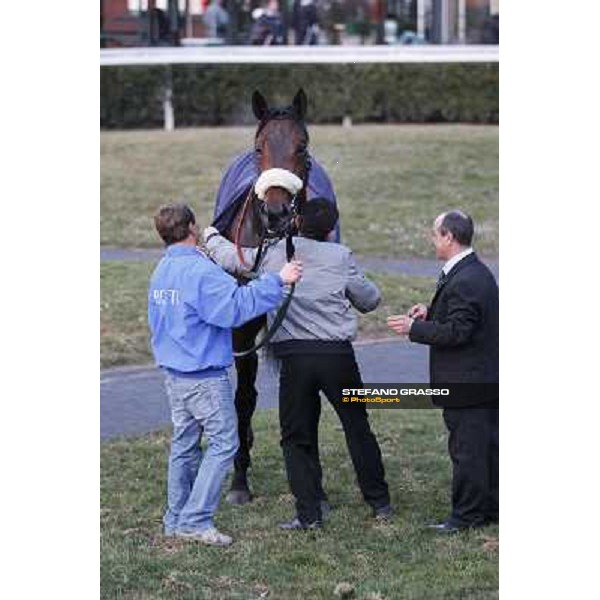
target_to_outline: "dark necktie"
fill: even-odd
[[[445,274],[443,270],[442,271],[438,279],[436,286],[436,291],[440,289],[445,283],[447,279],[447,275]]]

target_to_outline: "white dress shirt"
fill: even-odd
[[[473,252],[472,246],[468,248],[461,252],[457,254],[447,261],[443,267],[442,270],[446,276],[447,276],[452,268],[461,260]]]

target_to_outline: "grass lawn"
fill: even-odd
[[[140,364],[152,361],[149,345],[149,337],[146,313],[147,309],[146,298],[148,281],[154,265],[150,263],[140,262],[109,261],[101,263],[100,271],[101,275],[101,366],[105,367],[128,364]],[[359,339],[376,338],[394,335],[387,327],[385,322],[388,315],[398,312],[404,312],[415,303],[429,299],[435,287],[435,281],[430,278],[400,275],[396,276],[381,274],[367,273],[381,288],[383,299],[375,313],[360,316],[359,325]]]
[[[336,189],[342,222],[343,241],[351,246],[356,253],[386,256],[431,256],[431,248],[426,234],[434,217],[446,208],[459,207],[471,213],[476,223],[476,247],[484,256],[498,255],[498,127],[465,125],[363,125],[350,128],[335,126],[310,126],[312,152],[326,168]],[[202,226],[212,219],[215,195],[223,170],[236,154],[252,147],[254,128],[201,128],[166,133],[162,131],[101,132],[101,244],[123,247],[155,247],[160,243],[153,229],[152,216],[160,204],[173,200],[185,201],[194,208]]]
[[[371,410],[370,418],[381,445],[388,482],[397,513],[391,524],[374,524],[354,482],[354,475],[338,422],[328,405],[323,414],[320,441],[325,487],[335,508],[323,532],[285,533],[274,526],[291,515],[294,509],[285,478],[278,441],[277,411],[258,411],[254,419],[256,437],[251,481],[256,498],[250,506],[233,508],[224,503],[216,518],[218,526],[235,537],[235,543],[228,549],[209,548],[194,542],[164,538],[161,534],[161,517],[164,509],[169,438],[167,431],[134,439],[107,442],[101,445],[101,598],[106,599],[256,599],[283,600],[332,599],[337,584],[344,582],[353,587],[353,598],[365,600],[420,599],[498,599],[498,526],[445,538],[423,529],[423,524],[445,517],[449,506],[450,466],[446,451],[446,435],[438,410]]]
[[[101,443],[101,597],[108,600],[219,599],[319,600],[335,598],[334,589],[343,581],[351,586],[355,600],[498,599],[498,527],[442,538],[423,529],[423,524],[446,516],[449,505],[450,472],[445,429],[438,411],[373,409],[370,417],[381,446],[392,498],[399,512],[390,524],[375,524],[359,495],[339,424],[328,406],[322,416],[320,443],[326,488],[335,509],[323,532],[287,533],[277,530],[274,524],[291,516],[293,508],[283,469],[276,410],[258,411],[254,418],[255,439],[252,478],[255,500],[249,507],[222,506],[217,518],[218,526],[235,537],[236,543],[229,549],[208,548],[197,543],[163,538],[161,531],[170,432]],[[488,126],[371,126],[344,128],[333,126],[310,127],[312,152],[328,170],[337,191],[344,239],[357,254],[396,257],[433,255],[426,234],[435,215],[449,207],[462,207],[473,215],[477,228],[476,248],[485,256],[498,255],[498,127]],[[191,204],[203,225],[211,220],[216,189],[223,170],[234,155],[252,145],[253,128],[208,128],[161,132],[101,132],[101,243],[108,246],[159,247],[151,217],[161,203],[175,199]],[[101,262],[101,367],[151,362],[146,317],[146,290],[153,263]],[[383,293],[383,302],[375,313],[360,317],[359,339],[390,336],[385,317],[431,297],[436,282],[432,278],[369,273]]]

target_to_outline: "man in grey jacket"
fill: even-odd
[[[318,425],[321,409],[319,392],[323,391],[340,419],[361,491],[376,518],[390,518],[392,511],[379,445],[370,428],[365,405],[342,404],[343,387],[359,388],[363,386],[351,341],[357,334],[357,316],[352,307],[364,313],[374,310],[380,302],[380,291],[360,271],[349,249],[341,244],[326,241],[334,228],[338,218],[337,210],[327,199],[315,198],[303,205],[298,221],[300,237],[294,238],[295,256],[303,262],[303,279],[299,281],[285,317],[271,341],[274,354],[281,362],[279,405],[282,445],[288,479],[296,502],[297,515],[290,521],[279,526],[285,529],[310,529],[322,526],[321,501],[323,497],[321,469],[318,452]],[[235,246],[211,227],[204,232],[208,252],[215,261],[232,274],[241,274],[245,269],[240,263]],[[260,267],[260,271],[278,271],[286,261],[286,240],[281,240],[266,250]],[[245,259],[251,265],[256,255],[256,249],[244,249]],[[275,315],[269,314],[269,324]]]

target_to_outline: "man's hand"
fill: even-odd
[[[387,323],[390,328],[397,333],[401,335],[407,335],[410,331],[413,321],[413,319],[406,315],[392,315],[387,318]]]
[[[419,320],[426,320],[428,311],[427,308],[424,304],[415,304],[408,312],[408,316],[414,319]]]
[[[286,264],[279,273],[280,276],[285,284],[289,284],[297,282],[301,278],[302,274],[302,262],[294,260]]]
[[[220,234],[219,230],[212,226],[208,226],[210,227],[205,228],[203,232],[203,238],[205,243],[210,236],[214,234],[215,235],[220,235]]]

